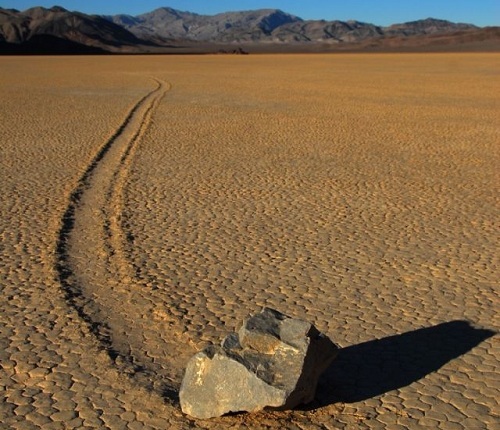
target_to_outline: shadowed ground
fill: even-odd
[[[443,367],[449,362],[465,354],[485,340],[493,336],[495,331],[474,328],[467,321],[452,321],[434,326],[366,342],[343,348],[334,364],[325,373],[317,393],[318,402],[322,404],[339,402],[352,403],[363,401],[407,386],[422,379]]]

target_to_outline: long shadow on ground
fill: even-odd
[[[338,402],[351,403],[365,400],[408,385],[437,370],[450,361],[464,354],[496,333],[490,330],[473,328],[467,321],[451,321],[434,326],[367,342],[341,349],[338,356],[322,376],[317,391],[316,401],[308,407],[313,408]]]

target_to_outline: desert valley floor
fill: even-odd
[[[0,280],[0,428],[17,429],[107,428],[112,429],[405,429],[499,429],[499,222],[500,62],[499,54],[440,54],[331,54],[327,55],[0,57],[0,169]],[[343,349],[320,381],[315,402],[297,410],[239,414],[204,421],[191,419],[180,411],[177,394],[187,360],[201,347],[238,328],[246,317],[265,306],[312,322]]]

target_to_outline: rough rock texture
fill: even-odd
[[[395,24],[389,27],[351,20],[347,21],[305,20],[277,9],[264,9],[222,13],[215,15],[202,15],[181,11],[167,7],[162,7],[145,14],[134,16],[125,15],[105,16],[105,18],[123,27],[140,38],[147,38],[154,35],[170,40],[186,40],[217,43],[280,42],[290,43],[297,42],[324,42],[328,43],[357,42],[376,39],[387,36],[410,36],[432,34],[442,34],[478,29],[473,25],[429,18],[424,20]]]
[[[291,318],[272,309],[264,308],[260,313],[249,318],[243,325],[237,334],[233,333],[226,337],[220,346],[211,345],[191,358],[187,366],[180,392],[180,401],[183,412],[194,417],[204,419],[219,416],[229,412],[246,411],[257,411],[265,408],[288,409],[313,400],[319,376],[337,355],[338,348],[330,339],[322,334],[311,324],[305,321]]]
[[[264,9],[221,13],[213,16],[196,14],[163,7],[138,16],[123,15],[105,16],[89,15],[55,6],[49,9],[36,7],[22,11],[0,8],[0,54],[27,53],[52,54],[59,53],[98,53],[113,52],[120,53],[173,52],[177,53],[216,52],[218,47],[231,52],[237,43],[246,46],[248,52],[295,51],[325,51],[349,49],[379,49],[412,48],[420,50],[425,47],[434,49],[438,46],[474,49],[498,50],[498,44],[500,27],[480,28],[470,24],[457,23],[430,18],[411,22],[396,24],[387,27],[351,20],[347,21],[305,20],[277,9]]]
[[[0,9],[0,42],[22,45],[27,45],[33,49],[43,52],[63,50],[64,46],[70,52],[80,52],[91,46],[96,50],[116,51],[125,47],[138,45],[144,42],[121,26],[113,23],[103,17],[68,11],[63,8],[55,6],[49,9],[41,7],[36,7],[23,11]],[[52,44],[58,44],[55,48],[50,49]]]

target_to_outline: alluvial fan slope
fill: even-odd
[[[493,428],[498,420],[497,292],[498,196],[499,131],[498,56],[493,54],[299,55],[226,57],[4,57],[0,59],[2,113],[0,117],[1,209],[0,375],[3,399],[0,405],[1,420],[10,428],[353,428]],[[188,358],[206,342],[216,342],[264,305],[311,322],[343,348],[320,384],[316,402],[306,410],[230,416],[208,421],[193,421],[179,412],[177,393]]]

